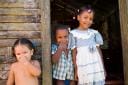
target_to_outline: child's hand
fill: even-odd
[[[58,49],[63,50],[63,51],[67,49],[68,45],[67,46],[67,42],[60,42],[59,45]]]
[[[23,57],[19,57],[18,60],[19,62],[24,64],[28,62],[29,62],[29,61],[26,56],[21,56]]]
[[[74,72],[75,70],[74,74],[75,72],[74,78],[76,82],[78,79],[77,71],[77,67],[75,67]]]

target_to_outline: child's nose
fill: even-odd
[[[23,54],[19,55],[22,57],[26,55]]]
[[[64,41],[66,39],[63,38],[60,40]]]
[[[90,22],[90,19],[85,20],[88,22]]]
[[[67,43],[67,40],[63,40],[63,43]]]
[[[63,38],[62,41],[64,42],[68,39],[65,38]]]

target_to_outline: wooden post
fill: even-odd
[[[120,18],[121,32],[122,42],[123,54],[123,58],[124,72],[124,77],[125,85],[128,85],[128,8],[127,10],[128,6],[128,2],[127,4],[128,1],[126,0],[119,0],[119,6]]]
[[[42,39],[42,72],[43,70],[42,75],[42,85],[52,85],[52,74],[51,67],[52,69],[51,64],[51,55],[50,51],[51,47],[51,39],[50,24],[50,0],[40,0],[41,4],[40,2],[41,8],[41,33],[42,37],[41,35]]]

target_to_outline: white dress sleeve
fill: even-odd
[[[76,40],[72,33],[70,33],[69,36],[69,41],[68,48],[70,49],[74,49],[76,46]]]
[[[104,45],[103,44],[103,39],[100,33],[97,31],[97,33],[95,33],[95,38],[96,46]]]

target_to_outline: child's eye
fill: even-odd
[[[64,36],[64,38],[67,38],[69,36]]]
[[[93,18],[90,18],[90,21],[93,21]]]
[[[84,17],[84,19],[87,19],[89,17]]]
[[[58,39],[61,39],[63,37],[58,37]]]
[[[18,55],[20,55],[20,53],[15,54]]]
[[[23,52],[25,54],[28,52]]]

